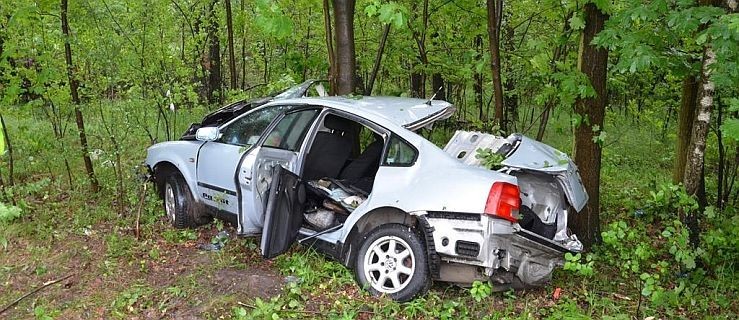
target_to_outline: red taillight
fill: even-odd
[[[502,182],[495,182],[491,188],[488,196],[485,208],[485,213],[491,215],[508,220],[516,223],[520,202],[519,188],[513,184]]]

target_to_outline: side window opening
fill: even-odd
[[[257,142],[271,122],[282,112],[291,109],[291,106],[271,106],[248,113],[229,124],[221,129],[222,136],[218,141],[223,143],[241,146],[250,147]]]
[[[310,109],[286,114],[268,135],[265,140],[263,146],[282,149],[292,151],[297,151],[318,113],[318,109]]]
[[[396,135],[392,135],[390,139],[383,165],[392,166],[412,166],[415,162],[418,154],[416,149]]]

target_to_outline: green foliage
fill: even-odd
[[[475,158],[480,160],[483,167],[490,169],[497,169],[501,167],[502,162],[506,158],[502,155],[494,152],[489,148],[478,148],[476,151]]]
[[[5,204],[0,201],[0,226],[7,224],[20,217],[23,213],[21,209],[15,206]]]
[[[408,11],[406,7],[394,1],[385,2],[383,3],[378,0],[373,0],[365,7],[364,11],[368,17],[372,17],[377,16],[380,22],[384,24],[390,24],[395,28],[399,29],[405,27],[407,20]]]
[[[488,283],[479,281],[474,281],[472,286],[469,290],[471,297],[475,299],[475,301],[479,302],[491,295],[492,290],[492,286]]]
[[[167,242],[176,243],[183,243],[188,241],[197,240],[197,234],[195,231],[187,229],[181,230],[169,229],[164,231],[162,235]]]
[[[50,314],[54,314],[53,313],[49,313],[43,306],[38,306],[33,309],[33,311],[35,319],[40,320],[52,320],[55,318]]]
[[[572,272],[578,275],[588,277],[592,277],[594,274],[594,266],[593,255],[589,254],[583,258],[581,253],[574,254],[567,252],[569,253],[565,253],[565,260],[564,269]],[[581,262],[584,258],[585,263]]]
[[[650,217],[656,217],[660,219],[668,221],[677,216],[678,211],[682,208],[688,212],[692,212],[698,209],[698,205],[697,201],[686,193],[684,187],[676,185],[670,183],[666,183],[659,186],[657,191],[650,191],[651,198],[646,203],[647,207],[646,211]]]

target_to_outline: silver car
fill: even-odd
[[[581,250],[581,243],[567,229],[567,215],[581,210],[588,200],[574,164],[566,155],[546,145],[516,134],[505,138],[476,132],[458,131],[443,150],[415,132],[453,114],[455,108],[445,101],[392,97],[301,97],[306,92],[298,90],[297,96],[268,99],[257,103],[226,106],[227,114],[218,121],[193,126],[181,140],[159,143],[149,148],[146,161],[163,199],[167,215],[175,227],[192,227],[206,222],[213,216],[234,222],[240,235],[261,235],[261,252],[265,258],[272,258],[285,252],[296,241],[328,254],[355,271],[358,282],[373,294],[385,294],[398,301],[406,301],[426,291],[433,280],[466,285],[476,280],[491,281],[495,290],[540,285],[549,280],[555,267],[562,265],[564,253]],[[499,154],[502,160],[496,170],[481,167],[477,149]]]

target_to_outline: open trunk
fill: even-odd
[[[570,211],[580,212],[587,202],[588,198],[575,164],[567,155],[549,146],[519,134],[512,134],[506,138],[478,132],[457,131],[445,147],[445,151],[464,163],[473,166],[483,166],[477,155],[479,150],[487,150],[501,156],[503,160],[494,169],[517,177],[521,200],[520,218],[518,222],[523,228],[544,238],[552,240],[570,251],[581,251],[582,246],[575,236],[567,233],[567,218]]]

